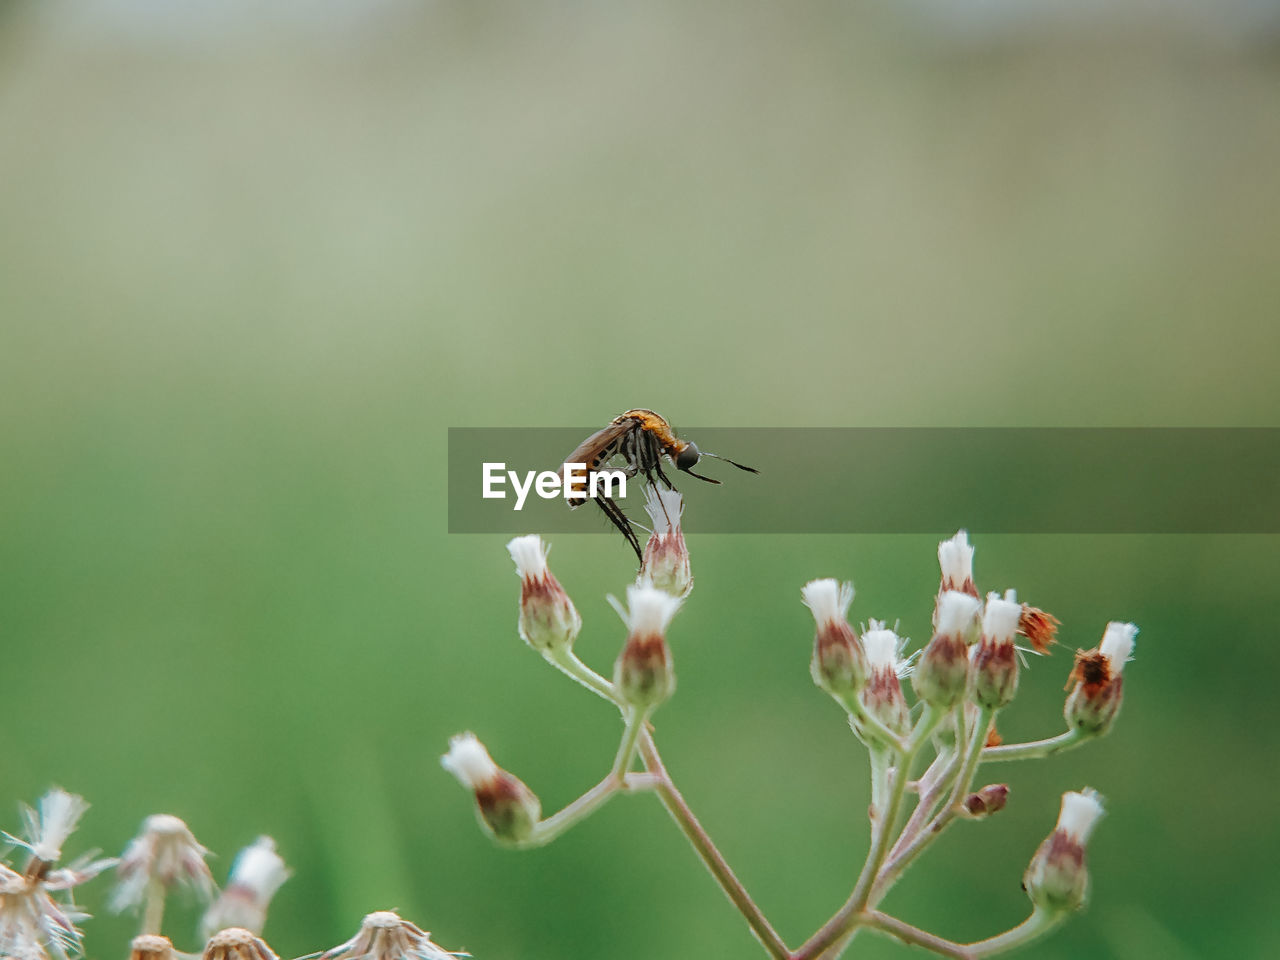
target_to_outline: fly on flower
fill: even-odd
[[[621,461],[620,471],[628,478],[639,476],[651,485],[660,484],[670,490],[677,489],[662,467],[666,457],[677,469],[706,482],[720,484],[720,480],[696,473],[693,469],[703,456],[721,460],[747,472],[758,473],[756,469],[715,454],[700,451],[694,443],[677,437],[673,428],[662,416],[648,409],[632,409],[615,418],[609,425],[589,436],[567,457],[561,471],[566,480],[566,500],[572,509],[592,498],[618,530],[623,533],[639,559],[643,560],[643,552],[630,521],[615,500],[606,494],[589,497],[583,484],[570,486],[568,482],[570,465],[583,465],[588,478],[616,459]]]

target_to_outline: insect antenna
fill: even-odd
[[[716,459],[726,462],[744,471],[758,474],[759,470],[755,468],[741,464],[726,457],[710,453],[702,453],[702,456],[710,457]]]

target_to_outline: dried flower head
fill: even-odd
[[[652,521],[652,532],[644,548],[640,578],[640,582],[647,582],[661,590],[683,599],[691,591],[693,582],[689,556],[681,528],[683,498],[679,492],[654,485],[645,487],[645,509]]]
[[[862,644],[847,619],[847,612],[854,596],[854,586],[848,582],[841,583],[833,579],[821,579],[808,582],[802,588],[802,601],[812,612],[816,628],[811,666],[811,673],[816,684],[837,699],[856,695],[866,682],[868,666]]]
[[[137,906],[142,902],[149,884],[154,881],[167,891],[178,885],[193,889],[202,900],[210,900],[216,889],[205,859],[209,851],[198,842],[184,821],[173,815],[157,814],[148,817],[143,823],[141,831],[128,845],[117,868],[118,885],[111,901],[112,910],[118,912]]]
[[[203,954],[203,960],[280,960],[273,950],[259,937],[247,929],[232,927],[217,932],[208,939]]]
[[[279,888],[292,873],[277,852],[274,840],[264,835],[239,853],[233,863],[226,888],[205,914],[202,921],[202,929],[206,937],[218,930],[229,927],[241,927],[258,934],[262,932],[270,902]]]
[[[60,903],[54,900],[45,884],[0,864],[0,957],[22,960],[42,960],[50,956],[63,960],[80,952],[82,934],[74,923],[88,917],[69,903]]]
[[[481,825],[498,841],[518,845],[530,837],[541,816],[541,805],[536,795],[520,780],[502,769],[493,761],[486,748],[473,733],[467,732],[451,738],[449,752],[441,758],[441,763],[464,787],[473,792]]]
[[[524,641],[540,652],[569,648],[581,629],[581,617],[561,585],[550,571],[546,561],[549,547],[537,534],[514,538],[506,546],[521,578],[521,593],[518,624],[518,631]]]
[[[445,950],[429,940],[429,933],[391,911],[378,911],[365,916],[357,935],[350,940],[321,954],[320,960],[448,960],[468,954],[456,954]]]
[[[1092,831],[1104,812],[1100,795],[1087,787],[1083,792],[1069,792],[1064,794],[1056,828],[1037,850],[1024,875],[1024,887],[1032,901],[1037,907],[1055,912],[1074,910],[1083,903],[1087,893],[1088,877],[1085,862],[1085,849]]]
[[[1123,697],[1123,665],[1132,658],[1138,629],[1133,623],[1111,622],[1107,626],[1099,646],[1089,651],[1077,651],[1073,667],[1068,679],[1068,687],[1075,685],[1065,704],[1064,715],[1069,726],[1090,734],[1101,735],[1109,730],[1119,712]]]
[[[153,934],[144,934],[135,937],[131,943],[130,952],[130,960],[178,960],[171,941],[165,936]]]
[[[55,862],[61,858],[61,849],[88,805],[82,798],[55,787],[39,800],[38,810],[23,807],[27,839],[8,838],[32,854],[23,873],[0,863],[0,957],[22,960],[41,960],[50,956],[63,960],[80,952],[82,935],[75,923],[89,917],[71,902],[69,893],[61,900],[54,898],[53,893],[70,891],[117,863],[114,859],[81,858],[64,868],[54,869]]]
[[[1040,609],[1023,603],[1017,630],[1018,634],[1026,638],[1035,652],[1044,655],[1056,641],[1057,630],[1061,623],[1056,617]]]

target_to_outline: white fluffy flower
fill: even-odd
[[[1124,664],[1132,659],[1132,654],[1135,646],[1138,627],[1131,623],[1113,621],[1108,624],[1099,648],[1101,653],[1107,657],[1113,676],[1118,676],[1122,673]]]
[[[960,636],[966,633],[976,617],[981,604],[977,598],[965,593],[953,590],[948,590],[941,594],[938,603],[936,633],[948,636]]]
[[[292,874],[276,850],[276,844],[271,837],[263,836],[238,854],[232,866],[226,889],[206,912],[202,921],[202,929],[206,937],[218,930],[230,927],[242,927],[256,934],[262,933],[270,903],[279,888]]]
[[[1086,845],[1093,830],[1104,812],[1101,795],[1095,790],[1087,788],[1080,792],[1067,792],[1063,796],[1056,828],[1081,846]]]
[[[472,732],[466,732],[451,737],[449,752],[441,758],[441,765],[449,772],[466,788],[474,791],[493,783],[500,772],[500,768],[492,759],[486,748]]]
[[[627,626],[630,636],[664,636],[671,620],[681,605],[681,599],[646,583],[627,586],[627,607],[623,608],[614,597],[608,597],[609,601]]]
[[[849,582],[840,582],[831,578],[812,580],[802,587],[802,601],[810,610],[819,628],[831,623],[843,623],[847,618],[847,613],[855,594],[853,585]]]
[[[996,593],[989,593],[983,615],[982,629],[983,637],[995,644],[1013,643],[1022,611],[1022,605],[1017,602],[1015,590],[1008,590],[1003,598]]]
[[[973,590],[973,566],[974,548],[969,544],[967,532],[962,529],[951,538],[940,543],[938,549],[938,556],[941,573],[942,590],[954,590],[969,592]]]
[[[522,579],[533,580],[545,576],[548,570],[546,561],[549,547],[536,533],[511,539],[507,545],[508,551],[517,568],[517,573]]]

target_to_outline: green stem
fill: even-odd
[[[1028,944],[1041,937],[1058,925],[1068,915],[1064,912],[1050,914],[1036,909],[1028,919],[1018,926],[988,939],[967,944],[963,944],[940,937],[899,919],[874,909],[867,909],[854,916],[851,930],[840,940],[815,957],[815,960],[835,960],[860,928],[864,926],[888,934],[909,945],[920,947],[938,955],[959,960],[977,960],[1003,953]],[[794,955],[799,958],[804,952],[803,948]]]
[[[553,815],[542,820],[536,825],[531,836],[516,846],[521,849],[537,848],[546,845],[572,827],[592,814],[619,792],[635,792],[656,787],[656,782],[645,775],[621,776],[612,770],[609,775],[581,796]]]
[[[616,705],[620,705],[612,683],[583,663],[570,648],[560,648],[544,652],[543,656],[551,664],[573,679],[601,697]]]
[[[934,953],[957,960],[972,960],[976,955],[966,946],[942,938],[883,913],[873,910],[863,913],[860,919],[867,926],[889,934],[901,941],[910,945],[922,947]]]
[[[933,814],[938,800],[950,787],[951,779],[957,771],[961,755],[952,751],[946,751],[937,755],[933,762],[919,780],[920,790],[919,800],[888,856],[891,861],[918,832]]]
[[[650,709],[625,708],[624,717],[626,725],[619,749],[616,755],[611,775],[616,779],[622,780],[631,766],[635,753],[639,734],[646,724]]]
[[[656,791],[662,803],[723,891],[745,919],[753,934],[775,960],[791,960],[791,953],[737,878],[696,818],[673,783],[663,764],[651,734],[641,726],[639,747],[646,769],[657,777]]]
[[[889,840],[900,814],[913,763],[922,746],[929,738],[943,716],[926,703],[924,711],[908,740],[905,750],[899,753],[887,804],[876,812],[878,817],[873,834],[872,845],[851,895],[842,907],[797,951],[791,960],[813,960],[821,955],[835,956],[827,951],[843,940],[857,924],[859,915],[866,907],[873,893],[874,885],[889,849]],[[873,778],[877,778],[884,767],[876,762],[876,754],[873,750]],[[873,782],[873,795],[882,788]]]
[[[855,722],[854,726],[855,732],[866,742],[868,737],[901,752],[907,749],[906,741],[864,708],[856,695],[837,697],[837,699]],[[860,733],[858,729],[859,726],[863,728]],[[870,748],[874,743],[867,743]]]
[[[1057,736],[1037,741],[997,746],[983,749],[981,758],[982,762],[997,762],[1048,757],[1065,751],[1080,745],[1091,738],[1078,729],[1072,728]]]
[[[991,938],[968,945],[968,956],[976,958],[988,957],[1026,945],[1043,936],[1061,923],[1067,916],[1067,912],[1048,913],[1037,908],[1024,922],[1017,927]]]
[[[151,877],[148,882],[146,892],[146,901],[140,930],[140,934],[150,934],[159,935],[161,931],[165,905],[165,884],[157,877]]]
[[[937,813],[916,835],[895,851],[877,880],[873,898],[877,903],[917,856],[925,850],[954,820],[960,807],[960,803],[969,789],[983,750],[983,745],[994,711],[981,707],[978,712],[949,799]],[[945,789],[946,777],[940,780],[939,787]]]

